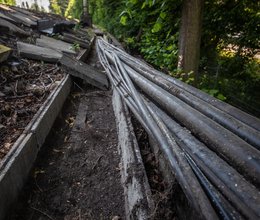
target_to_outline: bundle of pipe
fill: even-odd
[[[146,130],[158,143],[163,153],[188,199],[203,219],[215,219],[219,217],[226,219],[256,219],[260,217],[260,211],[259,207],[260,201],[259,193],[260,173],[260,167],[259,136],[260,124],[259,120],[227,104],[217,100],[194,88],[184,83],[155,70],[124,52],[99,38],[97,44],[97,49],[100,60],[106,71],[111,82],[119,92],[128,106]],[[138,91],[137,87],[141,90],[143,94]]]

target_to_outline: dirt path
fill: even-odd
[[[21,195],[15,211],[8,219],[34,219],[38,220],[49,219],[120,219],[124,219],[124,205],[123,190],[120,180],[120,160],[117,149],[117,135],[114,114],[112,107],[110,91],[99,91],[89,87],[86,89],[83,84],[79,86],[75,84],[74,86],[84,88],[71,94],[63,110],[40,153],[28,182]],[[95,53],[89,61],[91,65],[100,67],[97,62]]]

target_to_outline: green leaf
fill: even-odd
[[[145,1],[142,5],[141,9],[144,9],[146,7],[146,3]]]
[[[213,96],[215,96],[219,91],[215,89],[211,89],[210,91],[209,89],[209,94]]]
[[[160,31],[162,28],[162,23],[158,22],[156,22],[153,27],[152,29],[152,33],[156,33]]]
[[[217,98],[223,101],[227,100],[226,99],[226,97],[222,94],[221,93],[217,95]]]
[[[127,16],[121,16],[120,21],[121,24],[125,26],[126,26],[127,20]]]
[[[161,12],[160,15],[161,18],[164,19],[166,18],[167,14],[165,12]]]

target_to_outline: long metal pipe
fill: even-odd
[[[163,121],[174,135],[177,143],[183,147],[195,161],[196,163],[216,187],[229,199],[232,204],[246,216],[250,219],[258,217],[260,217],[260,209],[259,211],[260,197],[254,196],[260,193],[255,187],[248,182],[233,168],[209,149],[205,145],[199,141],[164,112],[154,104],[150,102],[146,104],[152,107],[158,114]]]
[[[238,169],[245,177],[249,177],[249,180],[259,185],[260,183],[260,153],[254,148],[238,137],[215,122],[206,117],[202,114],[174,96],[140,75],[130,67],[126,66],[126,70],[133,81],[150,97],[158,103],[170,114],[189,129],[212,149],[227,161]]]
[[[174,84],[180,88],[184,90],[201,99],[215,107],[227,113],[235,118],[240,121],[257,130],[258,131],[260,131],[260,121],[259,119],[244,112],[237,108],[219,100],[194,87],[191,86],[177,79],[156,70],[145,63],[131,56],[124,51],[112,45],[105,42],[101,42],[107,47],[108,47],[112,48],[120,53],[120,57],[127,60],[128,64],[131,64],[131,66],[137,68],[142,71],[147,71],[151,74],[155,76],[159,76],[165,79]]]
[[[161,76],[154,75],[147,71],[137,71],[142,75],[146,78],[153,82],[167,91],[172,94],[199,111],[213,120],[217,122],[229,130],[236,134],[242,138],[247,142],[255,147],[260,151],[260,132],[231,116],[225,112],[222,111],[203,100],[195,96],[179,87],[175,84],[165,79]],[[137,66],[127,62],[124,58],[123,61],[136,71],[138,68]]]

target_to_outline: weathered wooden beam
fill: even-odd
[[[149,185],[142,158],[135,134],[134,135],[133,127],[131,121],[130,113],[126,105],[123,101],[118,92],[114,87],[113,90],[113,107],[116,119],[118,138],[118,149],[121,155],[121,162],[122,166],[121,171],[121,177],[122,183],[124,190],[125,202],[126,220],[134,219],[143,220],[148,219],[152,212],[154,207],[151,194],[151,190]]]
[[[10,22],[15,22],[13,19],[0,11],[0,18],[4,19]]]
[[[53,27],[53,26],[56,22],[55,20],[51,19],[41,19],[37,21],[37,27],[39,31],[45,30]]]
[[[103,90],[106,90],[108,87],[108,81],[106,75],[93,68],[93,67],[83,62],[79,61],[76,59],[64,54],[60,61],[60,62],[65,69],[72,75],[80,78],[84,80],[88,83],[94,86]]]
[[[0,45],[0,63],[8,59],[9,56],[11,52],[11,48],[7,47],[3,45]]]
[[[26,36],[30,36],[30,33],[28,33],[23,30],[17,26],[8,21],[4,19],[0,18],[0,27],[6,28],[12,33],[21,34],[19,35]]]
[[[12,6],[10,6],[10,8],[22,14],[24,14],[30,17],[31,20],[36,22],[41,19],[41,18],[37,16],[32,12],[28,10],[18,7]]]
[[[57,51],[59,51],[71,54],[76,54],[76,53],[73,49],[73,45],[62,41],[61,40],[57,40],[53,38],[47,37],[43,35],[41,35],[41,38],[37,38],[36,41],[36,45],[43,47],[45,47],[53,49]]]
[[[6,15],[7,15],[20,24],[24,24],[25,26],[32,27],[37,25],[36,20],[36,18],[27,14],[17,11],[6,5],[0,5],[0,9],[6,13]]]
[[[61,39],[66,42],[74,44],[74,43],[79,44],[80,47],[87,49],[90,47],[90,43],[88,39],[84,39],[77,37],[72,34],[67,33],[63,33],[63,36],[61,36]]]
[[[95,37],[94,37],[90,40],[89,47],[90,48],[85,49],[80,51],[77,57],[77,60],[82,61],[84,62],[87,58],[90,53],[92,47],[95,41]]]
[[[49,48],[40,47],[35,45],[25,43],[21,42],[17,42],[18,53],[19,53],[21,57],[37,60],[49,62],[57,62],[61,59],[62,55],[62,53]]]

